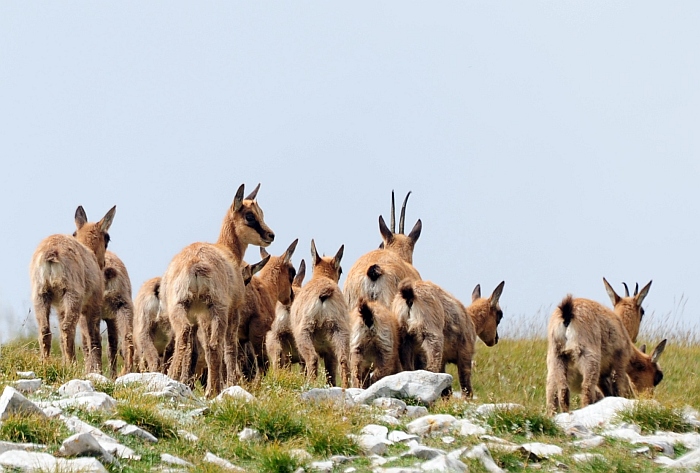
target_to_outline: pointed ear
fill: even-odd
[[[104,233],[108,232],[109,228],[110,228],[114,218],[116,211],[116,205],[112,207],[98,223],[98,227],[100,231]]]
[[[252,268],[250,264],[247,264],[241,268],[241,272],[245,287],[249,284],[252,279],[253,274],[252,273]]]
[[[251,193],[246,197],[245,196],[245,200],[255,200],[256,197],[260,187],[260,182]]]
[[[657,346],[654,350],[651,356],[651,361],[653,362],[657,362],[659,358],[665,349],[666,345],[667,339],[663,339]]]
[[[306,270],[306,266],[305,261],[306,260],[302,259],[299,266],[297,273],[293,281],[293,286],[301,287],[305,276]]]
[[[341,246],[336,254],[334,258],[334,266],[337,267],[339,266],[344,252],[344,245],[341,245]]]
[[[244,184],[241,184],[237,191],[233,202],[231,207],[234,212],[238,212],[242,206],[243,200],[244,188]]]
[[[490,303],[492,307],[496,307],[502,294],[504,288],[505,282],[506,281],[502,281],[495,289],[490,297]]]
[[[420,219],[419,219],[416,223],[411,231],[408,236],[414,244],[415,244],[420,236],[422,229],[422,223]]]
[[[268,263],[270,259],[270,255],[268,255],[265,257],[259,262],[251,266],[251,270],[253,276],[254,275],[264,268],[264,266]]]
[[[264,247],[260,247],[260,254],[261,258],[264,258],[269,256],[269,254]]]
[[[85,212],[82,206],[78,206],[75,213],[75,218],[74,216],[76,226],[78,230],[82,228],[87,222],[87,217]]]
[[[603,278],[603,281],[607,292],[613,304],[613,307],[617,305],[621,299],[620,297],[614,290],[605,278]]]
[[[284,264],[288,264],[290,262],[294,252],[298,243],[298,239],[295,239],[290,245],[285,252],[283,256],[283,260]]]
[[[650,281],[647,285],[643,287],[639,293],[635,296],[636,305],[639,307],[648,294],[652,281]]]
[[[474,289],[472,293],[472,302],[476,301],[477,299],[481,298],[481,291],[480,284],[477,284]]]
[[[311,243],[311,252],[313,264],[314,266],[321,262],[321,258],[318,254],[316,248],[314,240],[312,238]]]
[[[380,233],[385,243],[386,242],[391,242],[393,238],[393,234],[391,230],[387,227],[385,222],[382,216],[380,214],[379,219],[379,225]]]
[[[639,349],[642,353],[646,354],[646,344],[643,344]]]

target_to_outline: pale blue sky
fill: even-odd
[[[364,2],[210,3],[154,2],[1,2],[0,7],[0,154],[3,164],[0,185],[0,312],[23,321],[29,308],[28,263],[39,240],[53,233],[72,233],[75,208],[82,204],[93,221],[117,204],[110,248],[126,261],[135,291],[148,278],[161,274],[174,254],[193,241],[215,241],[223,215],[240,184],[262,184],[258,199],[277,240],[268,250],[281,254],[294,238],[301,240],[293,261],[308,257],[311,237],[321,252],[332,254],[345,243],[344,269],[380,242],[377,215],[388,217],[391,189],[401,198],[412,189],[406,227],[421,217],[424,226],[413,261],[425,279],[433,280],[467,302],[476,282],[488,293],[503,279],[504,326],[542,322],[567,292],[609,303],[602,282],[603,275],[621,292],[621,282],[655,280],[644,307],[659,320],[667,315],[693,328],[700,305],[700,273],[697,262],[700,161],[700,2]],[[0,328],[0,340],[17,330],[17,322]],[[257,248],[250,248],[247,260],[257,260]]]

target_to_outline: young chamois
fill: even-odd
[[[292,285],[296,272],[291,260],[298,242],[296,239],[282,255],[271,257],[264,248],[260,249],[260,256],[269,260],[260,271],[258,276],[252,278],[250,282],[246,287],[244,304],[239,310],[235,336],[237,340],[229,341],[238,343],[239,357],[239,366],[246,377],[251,380],[254,370],[259,374],[263,374],[267,371],[266,354],[264,344],[265,338],[274,322],[276,302],[286,305],[291,304],[293,298]],[[252,360],[247,356],[248,352],[252,356]]]
[[[412,258],[414,247],[421,233],[422,223],[420,219],[415,224],[409,235],[403,235],[406,205],[410,192],[406,196],[401,209],[398,234],[395,230],[395,215],[394,194],[392,190],[391,227],[388,228],[382,216],[379,217],[379,227],[383,242],[380,248],[367,253],[359,258],[350,269],[343,290],[348,306],[351,310],[358,305],[361,298],[367,301],[378,301],[387,307],[391,306],[399,284],[403,279],[420,280],[420,275],[412,264]]]
[[[547,380],[546,391],[547,413],[551,415],[558,409],[565,412],[569,410],[570,392],[580,392],[582,408],[604,397],[599,385],[602,378],[609,378],[611,387],[615,395],[629,397],[633,395],[632,384],[638,392],[651,389],[660,382],[663,376],[657,362],[665,346],[665,340],[660,343],[652,356],[647,356],[635,347],[620,316],[597,302],[568,295],[553,313],[548,324]]]
[[[105,256],[104,278],[105,284],[101,317],[107,324],[110,373],[113,378],[116,374],[117,356],[120,343],[122,356],[124,360],[123,373],[131,372],[133,368],[134,347],[133,334],[133,325],[134,309],[132,299],[132,291],[130,279],[125,265],[117,255],[110,251],[106,251]]]
[[[477,335],[487,346],[491,347],[498,343],[498,327],[503,317],[503,313],[500,307],[499,302],[506,281],[502,281],[494,290],[490,297],[486,298],[481,298],[481,289],[478,283],[472,293],[472,303],[468,306],[466,310],[473,322]]]
[[[401,370],[398,349],[399,345],[398,324],[396,317],[388,309],[378,302],[368,302],[362,299],[359,303],[350,313],[351,334],[350,341],[350,365],[354,387],[366,389],[369,385],[386,376],[397,373]]]
[[[161,280],[161,307],[167,314],[175,334],[175,345],[173,359],[169,369],[169,376],[186,383],[190,381],[195,334],[200,341],[206,361],[208,374],[205,395],[209,397],[216,395],[222,388],[222,362],[225,349],[227,329],[230,323],[234,323],[237,310],[243,302],[245,288],[241,270],[242,259],[248,245],[267,246],[274,240],[274,233],[264,222],[263,213],[255,199],[260,185],[247,197],[243,198],[244,186],[241,185],[223,220],[218,240],[215,244],[198,242],[187,246],[173,258]],[[235,366],[228,365],[226,369],[235,370]]]
[[[350,375],[348,363],[350,330],[347,305],[337,283],[342,272],[340,262],[345,246],[340,247],[334,258],[318,256],[313,239],[310,246],[313,264],[312,276],[309,282],[300,290],[291,307],[291,321],[296,345],[300,355],[304,362],[308,379],[316,379],[318,370],[318,357],[323,358],[328,381],[331,385],[336,386],[336,367],[340,365],[342,388],[348,388]]]
[[[88,351],[85,355],[87,371],[101,372],[101,341],[99,331],[100,312],[102,307],[104,286],[102,271],[105,265],[105,253],[109,240],[108,231],[114,218],[116,206],[109,210],[105,216],[97,223],[89,223],[83,207],[79,205],[75,214],[76,231],[73,236],[58,234],[50,236],[41,241],[31,258],[30,269],[31,295],[35,314],[39,329],[39,340],[43,360],[50,356],[51,342],[52,336],[49,321],[49,317],[52,306],[56,308],[61,338],[61,348],[64,362],[73,363],[75,359],[75,333],[79,322],[83,336],[87,338]]]
[[[403,370],[425,369],[435,372],[444,372],[446,363],[451,362],[457,365],[461,389],[467,397],[472,395],[471,376],[471,366],[475,349],[476,331],[473,320],[462,303],[437,285],[429,281],[413,281],[405,278],[400,284],[392,306],[392,311],[398,318],[400,341],[399,355]]]
[[[644,310],[641,305],[648,294],[652,281],[651,281],[639,291],[637,284],[633,296],[630,296],[626,283],[623,283],[625,290],[625,297],[620,297],[614,290],[605,278],[603,278],[604,285],[613,305],[613,310],[620,318],[628,332],[630,337],[633,342],[637,341],[641,321],[644,315]]]
[[[275,317],[270,330],[266,336],[266,348],[271,366],[275,369],[282,367],[287,367],[294,363],[299,363],[302,361],[300,357],[295,342],[291,322],[291,317],[290,313],[292,303],[302,286],[303,280],[305,276],[306,268],[305,262],[302,258],[299,268],[293,280],[292,285],[293,299],[289,304],[283,304],[278,301],[275,310]]]
[[[140,360],[139,369],[151,372],[167,372],[174,347],[174,334],[167,314],[160,310],[160,297],[161,277],[154,277],[143,283],[136,297],[134,304],[134,339],[136,351],[136,358]]]

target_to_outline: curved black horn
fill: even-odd
[[[246,200],[254,200],[256,197],[260,187],[260,182],[255,188],[245,199]]]
[[[634,296],[637,296],[638,294],[638,283],[636,283],[635,286]]]
[[[409,191],[406,196],[403,203],[400,216],[399,225],[399,233],[402,234],[404,233],[405,210],[408,199],[411,193],[411,191]]]
[[[391,210],[390,229],[392,233],[396,233],[395,220],[395,205],[394,192],[392,189],[391,202]]]
[[[628,287],[626,283],[624,282],[622,283],[625,289],[625,297],[629,297],[630,296]]]

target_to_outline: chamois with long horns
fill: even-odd
[[[242,260],[248,245],[269,246],[276,236],[265,223],[262,210],[255,199],[259,189],[259,185],[244,199],[244,185],[241,185],[224,217],[218,240],[215,244],[199,242],[189,245],[173,258],[161,280],[161,307],[168,316],[175,334],[175,345],[173,358],[169,371],[169,376],[183,382],[191,382],[194,336],[199,338],[207,365],[207,385],[205,394],[208,398],[219,393],[222,387],[223,361],[228,326],[235,321],[236,314],[244,299],[245,288],[241,270]],[[235,371],[235,365],[226,368]]]

